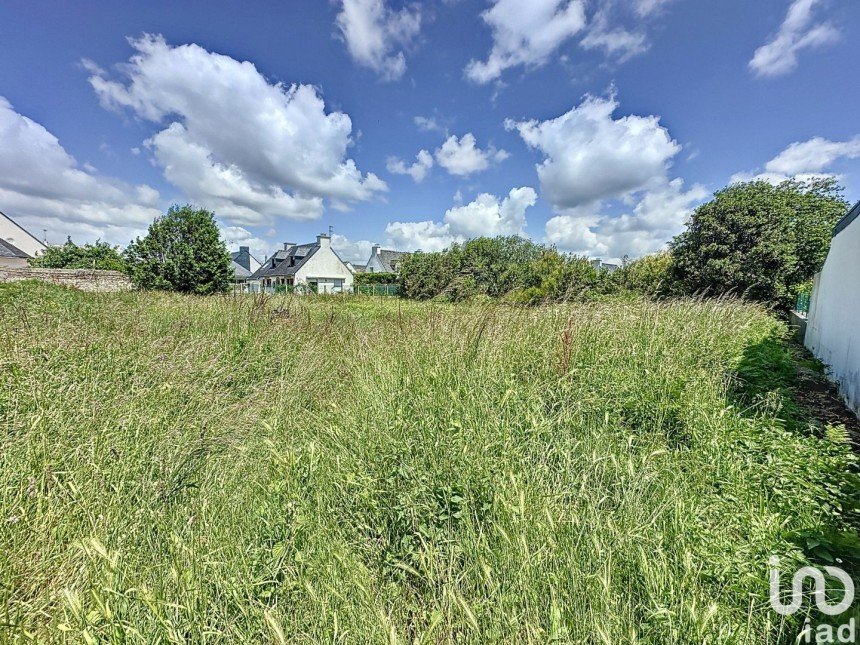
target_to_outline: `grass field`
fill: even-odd
[[[390,299],[311,297],[295,299],[197,298],[155,294],[83,294],[36,284],[0,285],[0,640],[95,642],[245,642],[444,643],[490,642],[663,643],[784,642],[796,633],[802,613],[784,625],[768,604],[767,558],[778,553],[789,572],[800,562],[836,554],[854,525],[855,461],[839,430],[811,426],[787,396],[793,370],[782,342],[785,328],[761,309],[732,302],[615,302],[538,308],[421,304]]]

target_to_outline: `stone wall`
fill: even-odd
[[[0,282],[12,282],[24,280],[36,280],[70,287],[89,292],[108,292],[127,291],[132,289],[132,284],[126,275],[116,271],[81,269],[15,268],[0,267]]]

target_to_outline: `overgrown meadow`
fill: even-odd
[[[783,343],[786,329],[762,309],[730,301],[655,303],[636,300],[524,308],[493,305],[451,305],[356,297],[190,297],[152,293],[86,294],[35,284],[0,285],[0,639],[43,642],[510,643],[771,643],[792,641],[805,615],[782,619],[768,605],[768,557],[780,554],[787,572],[811,559],[833,557],[854,525],[854,460],[841,431],[810,424],[789,398],[793,370]]]

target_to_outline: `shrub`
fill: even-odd
[[[672,278],[673,263],[671,254],[664,252],[645,256],[625,264],[616,274],[615,278],[620,286],[630,291],[647,296],[665,295],[671,292],[673,287]]]
[[[78,269],[89,269],[110,270],[126,272],[129,268],[117,248],[99,240],[92,244],[77,245],[69,237],[64,245],[47,247],[41,255],[30,259],[29,266],[41,268]]]
[[[359,285],[386,284],[394,284],[398,282],[398,277],[397,273],[385,272],[379,273],[356,273],[354,277],[354,284]]]

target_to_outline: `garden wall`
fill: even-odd
[[[70,287],[84,291],[97,292],[108,292],[127,291],[132,289],[132,285],[128,277],[124,274],[116,271],[83,269],[15,268],[0,267],[0,282],[13,282],[25,280],[37,280]]]

